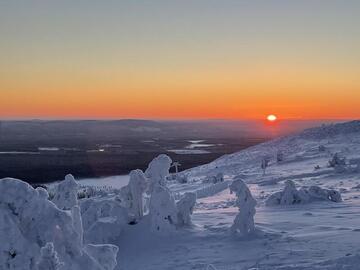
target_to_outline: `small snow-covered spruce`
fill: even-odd
[[[339,171],[345,170],[346,162],[346,158],[341,156],[339,153],[335,153],[329,161],[328,163],[330,168],[331,167]]]
[[[79,187],[74,178],[71,174],[67,174],[69,175],[66,175],[65,180],[62,181],[56,185],[54,193],[54,197],[52,200],[58,208],[65,210],[69,210],[74,206],[78,204],[78,197],[77,192]]]
[[[46,245],[40,249],[40,257],[37,267],[38,265],[38,270],[59,270],[64,265],[60,261],[58,257],[57,253],[54,249],[54,245],[51,241],[50,243],[46,243]]]
[[[154,232],[168,233],[175,229],[175,225],[177,224],[177,210],[175,200],[171,192],[166,186],[166,177],[168,176],[170,167],[172,162],[170,158],[166,155],[162,154],[152,160],[149,165],[145,173],[148,178],[149,178],[150,182],[151,197],[150,199],[149,210],[151,229]]]
[[[329,189],[324,189],[317,186],[312,186],[308,188],[303,187],[297,190],[294,182],[288,179],[285,183],[285,187],[283,191],[277,192],[269,196],[265,203],[267,206],[280,205],[285,205],[300,204],[309,203],[313,201],[320,200],[326,200],[336,202],[341,202],[342,200],[341,195],[338,191]]]
[[[235,179],[229,187],[231,193],[235,193],[237,198],[236,205],[239,209],[239,213],[238,213],[230,230],[233,233],[239,233],[244,236],[251,234],[255,232],[254,217],[256,210],[255,208],[257,203],[255,199],[253,198],[251,193],[249,189],[245,183],[240,179]]]
[[[196,203],[196,193],[190,192],[186,192],[180,200],[176,203],[177,209],[177,225],[180,227],[184,226],[188,226],[192,224],[191,221],[191,216],[193,212],[194,207]]]

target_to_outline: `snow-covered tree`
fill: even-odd
[[[254,216],[256,212],[255,208],[257,203],[255,199],[253,198],[251,193],[246,184],[240,179],[235,179],[229,187],[231,193],[235,193],[237,198],[236,202],[236,206],[239,208],[239,212],[235,219],[231,229],[232,233],[239,233],[244,236],[248,235],[254,232],[255,230],[254,220]]]
[[[165,233],[170,231],[174,229],[175,224],[177,224],[177,212],[175,200],[171,192],[166,186],[166,178],[169,173],[169,170],[172,162],[170,158],[166,155],[162,154],[152,160],[149,165],[145,173],[150,180],[150,187],[151,195],[149,208],[149,212],[151,224],[151,230],[155,232],[161,232]]]
[[[20,180],[9,178],[5,178],[0,180],[0,224],[0,270],[3,265],[8,265],[3,269],[30,270],[38,270],[38,264],[49,269],[56,266],[56,261],[55,250],[59,259],[64,265],[62,269],[81,270],[81,269],[94,270],[106,269],[101,264],[100,259],[95,258],[87,253],[86,248],[82,240],[82,220],[79,212],[79,208],[76,204],[70,210],[64,211],[48,200],[45,189],[34,189],[28,184]],[[117,251],[111,254],[112,259],[115,260]],[[46,243],[53,243],[53,253],[51,245]],[[114,268],[107,268],[110,270]]]
[[[79,185],[76,182],[74,178],[71,174],[67,174],[69,175],[66,175],[65,180],[62,181],[56,185],[54,193],[54,197],[52,200],[58,207],[59,208],[65,210],[69,210],[74,206],[78,204],[78,200],[77,193]]]
[[[143,195],[145,191],[147,188],[147,179],[144,173],[140,170],[134,170],[130,172],[130,176],[129,185],[128,183],[131,198],[130,211],[134,216],[137,220],[142,218],[144,206],[143,205]]]
[[[151,193],[155,185],[158,185],[165,186],[166,180],[166,178],[169,174],[169,170],[172,163],[172,161],[170,157],[164,154],[161,154],[155,158],[149,163],[148,167],[145,172],[146,177],[150,180],[149,187],[149,193]]]
[[[181,227],[182,226],[186,226],[191,225],[191,216],[193,212],[194,207],[196,203],[196,193],[192,192],[186,192],[180,200],[176,203],[177,209],[177,225]]]

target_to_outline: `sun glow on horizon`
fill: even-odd
[[[271,122],[273,122],[277,120],[277,116],[272,114],[271,114],[267,116],[267,120]]]

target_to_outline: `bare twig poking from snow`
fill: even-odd
[[[144,208],[143,201],[144,200],[143,195],[147,187],[147,181],[146,177],[142,171],[138,169],[139,170],[134,170],[130,172],[130,176],[129,185],[128,183],[131,198],[130,211],[134,216],[137,221],[143,217],[143,212]]]
[[[241,235],[245,236],[254,232],[255,230],[254,220],[254,216],[256,212],[255,208],[257,204],[250,191],[244,182],[240,179],[235,179],[229,187],[231,193],[235,193],[237,197],[236,204],[239,208],[239,212],[235,219],[231,229],[232,232],[235,233],[239,232]]]
[[[57,184],[55,188],[55,195],[52,201],[58,206],[58,208],[65,210],[69,210],[74,206],[78,204],[77,192],[79,187],[74,178],[71,174],[67,174],[69,175],[66,175],[65,180],[64,180]]]
[[[170,191],[165,185],[166,178],[169,173],[170,166],[172,161],[167,155],[159,155],[150,163],[145,173],[150,180],[150,184],[151,196],[150,201],[149,212],[151,223],[151,230],[155,232],[159,232],[166,233],[174,230],[177,223],[177,210],[174,197]]]
[[[92,256],[88,251],[82,240],[82,220],[79,211],[79,207],[75,206],[69,211],[65,211],[60,209],[53,203],[48,200],[44,189],[34,189],[29,185],[23,181],[10,178],[6,178],[0,180],[0,263],[0,269],[28,270],[57,269],[59,260],[65,265],[60,269],[81,270],[79,269],[96,270],[105,269],[112,270],[114,267],[106,267],[109,263],[104,263],[106,254],[106,261],[116,261],[117,247],[110,245],[111,249],[106,253],[101,253],[101,245],[98,247],[99,251],[96,257]],[[6,268],[2,268],[5,264]]]
[[[324,189],[317,186],[312,186],[308,188],[304,188],[296,189],[294,181],[289,180],[285,182],[285,187],[283,191],[277,192],[271,195],[265,202],[267,206],[278,205],[283,205],[302,204],[307,203],[318,200],[327,200],[335,202],[342,202],[341,194],[337,191],[328,189]]]
[[[177,225],[180,226],[188,226],[192,224],[191,221],[191,217],[196,201],[196,193],[190,192],[186,192],[181,199],[177,202],[176,207],[177,205],[177,220],[178,218]]]

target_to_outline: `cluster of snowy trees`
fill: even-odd
[[[9,178],[0,179],[0,231],[5,233],[0,233],[0,266],[5,266],[4,269],[29,270],[78,270],[82,269],[95,270],[111,270],[115,268],[118,247],[109,243],[115,243],[125,227],[142,221],[148,222],[151,230],[158,233],[166,233],[191,224],[191,217],[196,201],[196,193],[186,193],[176,202],[172,194],[166,185],[166,178],[169,173],[171,159],[165,155],[160,155],[150,163],[145,173],[140,170],[135,170],[130,173],[129,184],[121,190],[119,194],[113,196],[78,199],[78,192],[79,186],[72,175],[68,175],[52,189],[53,195],[50,199],[47,190],[41,187],[35,189],[28,184],[20,180]]]
[[[116,255],[119,249],[115,246],[107,244],[103,245],[86,244],[83,240],[83,232],[82,219],[76,193],[77,185],[72,176],[68,175],[64,181],[57,188],[57,193],[52,203],[49,199],[47,191],[41,187],[36,189],[21,180],[6,178],[0,180],[0,231],[5,233],[0,233],[0,265],[5,269],[28,270],[63,270],[67,269],[78,270],[82,269],[97,270],[112,270],[116,265]]]

